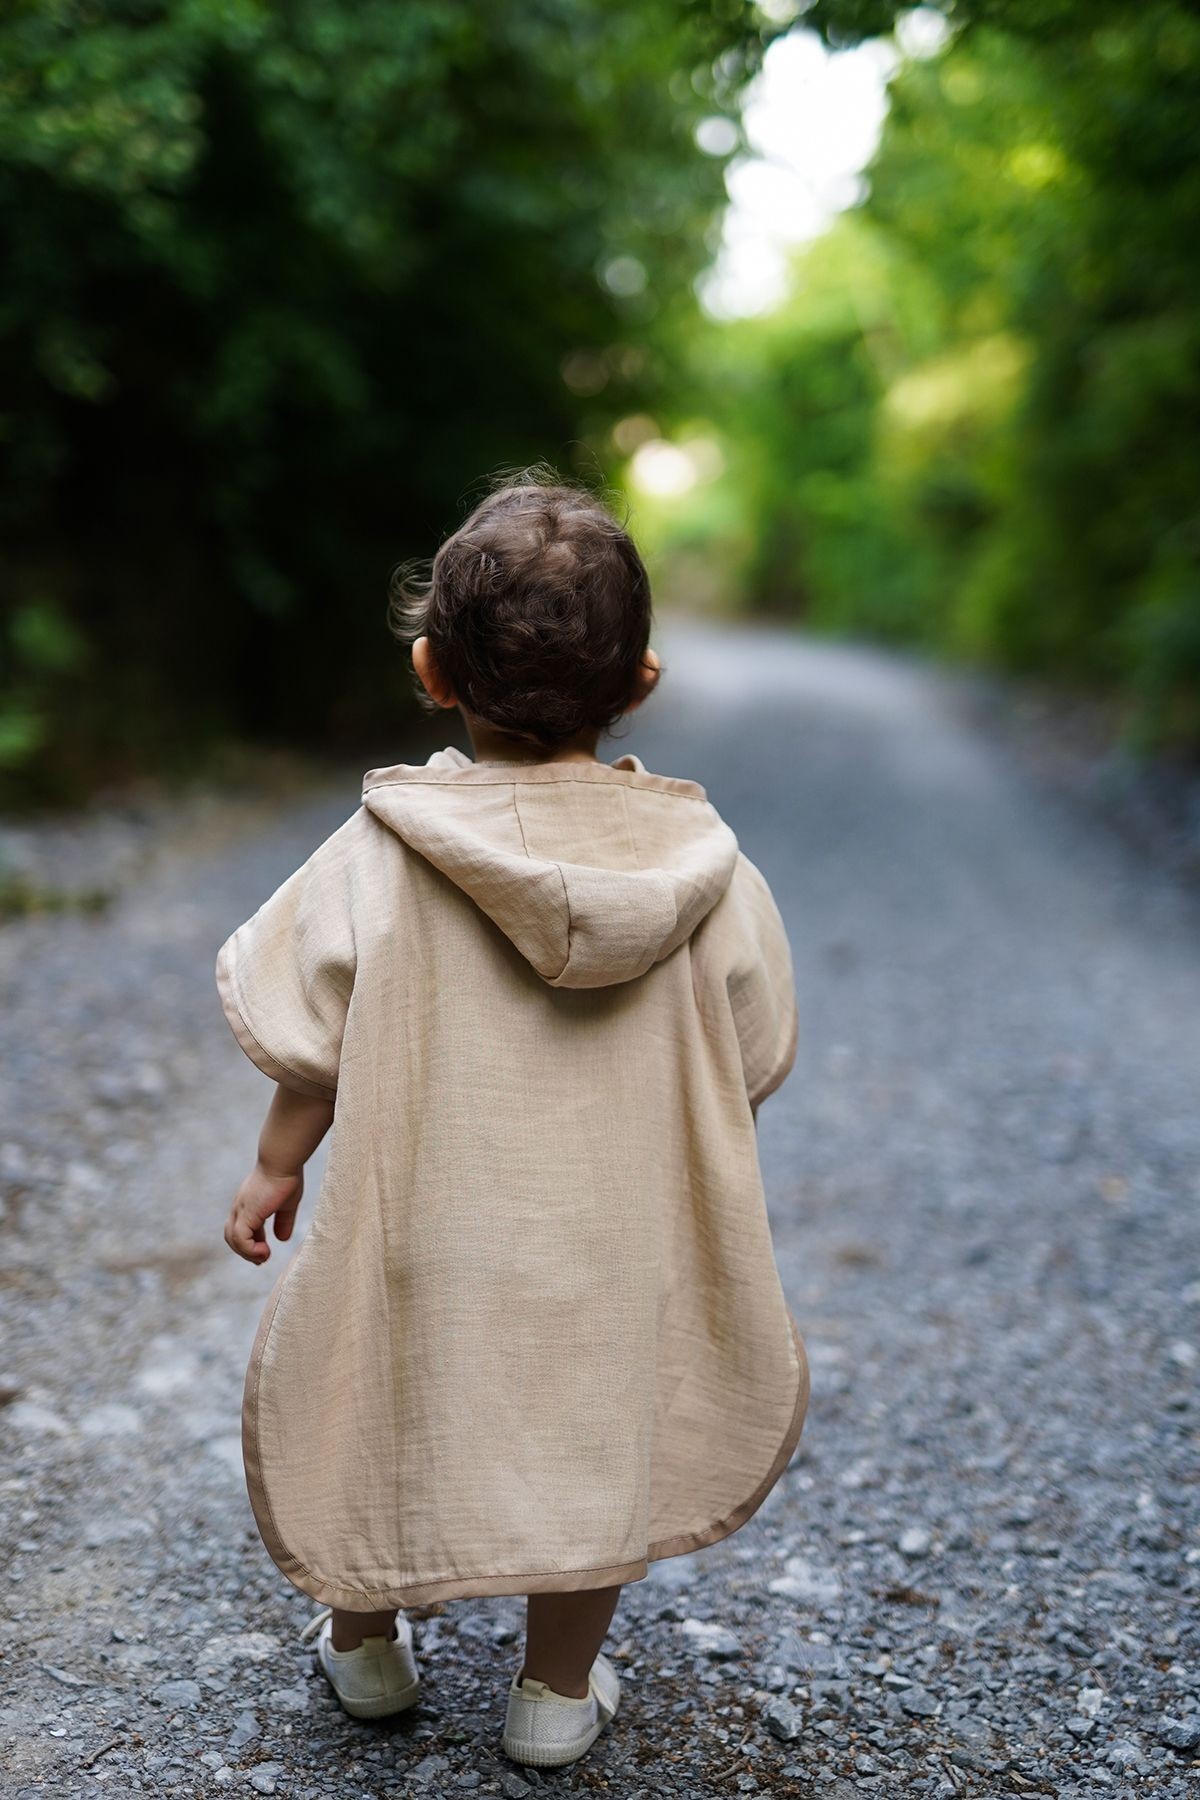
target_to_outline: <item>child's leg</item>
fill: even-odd
[[[527,1624],[525,1657],[519,1676],[542,1680],[558,1694],[585,1699],[588,1692],[588,1676],[610,1624],[621,1590],[620,1585],[605,1588],[535,1594],[527,1597]]]
[[[379,1636],[391,1639],[398,1609],[369,1613],[354,1612],[333,1608],[331,1620],[331,1639],[333,1650],[344,1652],[359,1648],[366,1637]]]

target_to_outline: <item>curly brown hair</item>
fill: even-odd
[[[640,555],[627,531],[599,496],[561,480],[553,470],[540,466],[504,478],[442,545],[430,565],[404,564],[394,572],[390,586],[389,627],[408,645],[424,634],[437,669],[463,707],[495,730],[551,749],[583,733],[610,732],[641,691],[639,671],[648,646],[652,619],[650,583]],[[414,677],[419,702],[430,712],[438,707]]]

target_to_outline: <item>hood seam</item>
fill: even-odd
[[[655,792],[705,805],[711,804],[706,793],[684,791],[682,784],[686,782],[689,787],[697,785],[682,778],[657,776],[648,771],[644,772],[645,779],[640,779],[638,771],[616,770],[616,775],[629,778],[618,782],[622,792],[633,786],[641,790]],[[454,784],[458,776],[467,773],[466,769],[453,769],[441,776],[413,775],[394,775],[387,779],[363,784],[362,795],[393,785],[423,785],[439,787]],[[533,777],[558,782],[591,782],[601,779],[594,775],[560,775],[556,773]],[[460,783],[466,786],[516,786],[511,777],[489,777]],[[614,765],[602,765],[611,770]],[[469,768],[481,766],[472,764]]]
[[[529,849],[519,804],[516,792],[516,784],[510,784],[511,792],[511,801],[521,836],[523,850],[528,861],[532,861],[531,853]]]
[[[573,918],[569,891],[561,862],[555,862],[554,866],[558,872],[563,890],[567,916],[566,941],[566,956],[562,966],[555,976],[551,978],[552,982],[559,982],[570,966],[572,951],[572,940]]]
[[[633,858],[635,871],[641,872],[641,861],[628,809],[628,799],[626,787],[622,786],[620,790],[622,799],[623,814],[627,836]]]
[[[557,872],[562,886],[567,919],[566,932],[566,953],[564,962],[556,974],[547,978],[552,983],[560,980],[570,964],[572,945],[572,915],[570,897],[561,861],[552,859],[543,859],[552,861]],[[528,862],[532,865],[533,859],[528,845],[515,782],[510,782],[511,800],[521,837],[523,849]]]

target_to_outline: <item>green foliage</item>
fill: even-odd
[[[408,691],[397,657],[386,656],[384,587],[392,562],[431,549],[489,467],[570,452],[592,461],[612,415],[665,393],[677,379],[676,330],[723,194],[720,162],[695,148],[699,119],[734,112],[762,51],[763,21],[743,0],[543,0],[521,7],[504,0],[293,0],[13,0],[0,21],[0,233],[7,275],[0,303],[0,524],[6,621],[0,632],[0,744],[32,793],[68,793],[151,761],[185,766],[200,744],[225,732],[322,740],[382,735]]]
[[[52,597],[41,596],[13,606],[7,622],[3,702],[0,706],[0,771],[21,767],[46,744],[51,732],[52,697],[58,682],[78,670],[86,658],[86,647],[80,632]]]
[[[613,421],[646,413],[722,443],[728,478],[680,503],[670,528],[690,581],[811,622],[1125,689],[1137,740],[1200,743],[1200,312],[1200,16],[1186,0],[944,0],[952,36],[939,56],[902,66],[865,202],[798,258],[792,298],[773,318],[700,329],[691,292],[724,197],[721,161],[696,149],[698,122],[736,110],[770,29],[748,0],[477,0],[11,0],[0,19],[0,580],[0,793],[66,797],[147,765],[182,769],[222,738],[386,745],[408,682],[385,636],[385,582],[393,561],[431,550],[488,469],[544,457],[593,470],[609,458]],[[800,14],[834,45],[890,29],[906,8],[890,0],[816,0]]]
[[[928,10],[940,13],[951,27],[965,33],[986,26],[1018,38],[1034,39],[1043,44],[1084,37],[1108,21],[1130,12],[1125,0],[980,0],[919,0]],[[886,35],[905,14],[913,10],[913,0],[812,0],[810,5],[802,2],[799,8],[806,25],[817,31],[831,48],[851,46],[871,37]]]
[[[1200,744],[1200,202],[1200,17],[1180,0],[1118,10],[1031,1],[1001,8],[957,3],[949,15],[963,27],[936,58],[901,66],[865,203],[798,259],[791,301],[776,317],[717,332],[736,371],[709,391],[708,412],[727,442],[731,468],[744,483],[745,534],[757,547],[744,566],[748,600],[798,610],[814,625],[869,630],[1008,665],[1126,690],[1131,738]],[[808,14],[835,40],[880,27],[895,8],[828,2]]]

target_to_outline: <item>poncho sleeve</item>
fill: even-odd
[[[354,817],[327,839],[220,948],[216,962],[216,984],[225,1016],[241,1048],[256,1066],[277,1082],[304,1094],[335,1099],[341,1048],[355,976],[356,962],[352,907]]]
[[[739,883],[739,925],[737,954],[727,976],[727,990],[739,1041],[748,1098],[753,1110],[782,1083],[794,1065],[798,1036],[798,1013],[790,948],[783,922],[766,879],[751,861],[740,853],[734,879]]]

